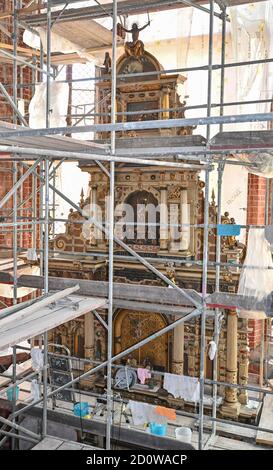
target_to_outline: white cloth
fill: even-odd
[[[66,125],[66,116],[68,107],[69,93],[69,85],[58,81],[50,82],[50,123],[52,127],[61,127]],[[34,128],[32,129],[45,127],[46,121],[45,123],[47,97],[46,82],[36,85],[34,94],[29,105],[29,127]]]
[[[164,373],[164,381],[163,388],[165,389],[176,398],[182,398],[186,400],[195,402],[199,400],[200,390],[200,386],[199,379],[194,377],[173,374],[169,373]]]
[[[273,291],[273,265],[271,249],[269,244],[265,237],[265,229],[254,228],[250,228],[248,234],[247,250],[243,268],[242,267],[240,278],[239,280],[238,293],[246,297],[250,296],[254,297],[259,301],[269,294]],[[252,266],[256,268],[248,268],[248,266]]]
[[[216,341],[210,341],[209,346],[208,354],[209,358],[211,361],[214,360],[215,355],[217,350],[217,346],[215,342]]]
[[[159,422],[160,417],[159,416],[155,411],[155,406],[146,403],[140,402],[138,402],[130,400],[129,402],[129,406],[131,410],[133,422],[133,424],[137,426],[140,425],[144,425],[145,423],[154,422]]]
[[[37,379],[35,379],[31,381],[31,400],[34,401],[34,402],[39,400],[40,398],[40,390],[39,385],[37,381]]]
[[[34,370],[38,370],[38,371],[42,369],[44,364],[43,353],[43,351],[39,348],[32,348],[31,351],[32,366]]]
[[[37,261],[38,258],[37,253],[35,248],[28,248],[27,253],[27,259],[30,261]]]

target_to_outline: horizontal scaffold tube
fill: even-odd
[[[189,126],[214,125],[217,124],[231,124],[249,122],[256,122],[273,121],[273,113],[256,113],[236,115],[217,116],[194,118],[180,118],[165,120],[138,121],[110,124],[96,124],[84,126],[77,126],[59,127],[19,130],[9,131],[4,131],[0,132],[0,140],[8,138],[30,136],[39,136],[74,133],[93,132],[127,131],[149,129],[165,129]]]

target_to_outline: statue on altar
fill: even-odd
[[[144,44],[139,38],[139,33],[143,30],[150,25],[150,19],[147,24],[140,28],[138,27],[137,22],[133,24],[131,29],[129,30],[122,26],[122,29],[126,32],[132,34],[132,41],[127,41],[125,44],[125,52],[127,56],[140,57],[144,55]]]

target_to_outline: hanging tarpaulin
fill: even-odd
[[[234,58],[234,62],[240,62],[264,59],[268,57],[272,57],[273,7],[273,0],[264,2],[252,3],[229,8],[229,13],[231,21],[232,43]],[[262,63],[254,65],[246,65],[234,68],[234,85],[236,89],[237,101],[263,100],[272,98],[272,87],[273,77],[272,64],[268,63]],[[238,105],[237,110],[238,114],[270,112],[271,103],[254,103],[250,105]],[[236,129],[267,129],[268,122],[240,124]]]
[[[50,83],[50,125],[53,127],[64,127],[67,125],[66,120],[68,106],[69,90],[69,84],[56,81]],[[35,93],[29,105],[29,126],[32,128],[42,128],[46,127],[46,117],[47,83],[41,83],[35,86]]]
[[[239,311],[240,316],[255,318],[262,318],[259,311],[255,310],[255,303],[260,304],[262,300],[266,306],[267,300],[273,291],[273,270],[272,253],[268,242],[265,237],[265,228],[250,228],[248,234],[247,251],[243,267],[241,272],[238,289],[238,293],[246,297],[252,298],[253,307],[253,311]],[[268,310],[266,313],[269,317],[273,315]]]

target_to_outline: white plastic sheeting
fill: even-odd
[[[248,172],[256,175],[265,177],[266,178],[273,178],[273,154],[265,152],[261,153],[260,153],[253,155],[237,155],[237,159],[248,162],[253,164],[252,168],[251,166],[247,167]]]
[[[35,379],[31,381],[31,400],[34,402],[38,401],[40,398],[40,387],[38,382],[37,379]]]
[[[231,22],[232,38],[232,43],[234,54],[234,62],[257,60],[272,57],[273,51],[273,44],[272,40],[273,28],[273,0],[266,1],[253,4],[253,3],[230,8],[229,10]],[[233,69],[233,85],[236,90],[236,100],[243,101],[272,99],[273,89],[273,70],[271,62],[257,65],[247,65]],[[251,173],[268,178],[273,178],[273,155],[269,153],[261,153],[257,155],[248,157],[247,155],[238,156],[239,159],[253,163],[258,166],[248,167],[247,170]],[[237,114],[271,112],[271,102],[265,103],[258,103],[250,105],[243,105],[237,106]],[[256,122],[239,125],[241,130],[242,128],[257,130],[268,129],[268,122]]]
[[[214,360],[215,355],[217,350],[217,343],[216,345],[215,341],[210,341],[209,343],[209,347],[208,354],[209,358],[211,361]]]
[[[273,291],[273,266],[271,249],[269,244],[265,237],[265,233],[264,229],[256,228],[250,228],[248,234],[247,251],[239,282],[238,293],[245,296],[254,296],[259,301],[269,294]],[[255,268],[249,268],[246,266],[255,266]]]
[[[31,351],[31,355],[32,365],[33,369],[38,371],[42,369],[44,365],[44,360],[43,351],[39,348],[32,348]]]
[[[234,62],[262,59],[268,57],[272,57],[273,49],[272,37],[273,29],[273,0],[263,1],[265,2],[251,3],[230,8],[229,11],[231,22],[232,40],[232,44],[234,52]],[[273,72],[271,63],[264,63],[266,64],[249,65],[233,69],[233,84],[237,93],[237,100],[244,101],[263,99],[272,99],[272,94]],[[241,114],[245,113],[270,112],[271,103],[258,103],[260,104],[244,105],[238,106],[237,112]],[[258,123],[245,123],[245,128],[250,128],[258,130],[268,128],[268,122]],[[242,130],[243,125],[239,126]]]
[[[55,81],[50,83],[50,127],[59,127],[66,126],[66,118],[68,106],[69,92],[69,87],[68,83],[62,83]],[[46,127],[46,83],[41,83],[36,86],[35,93],[29,105],[29,126],[32,128],[42,128]]]
[[[269,244],[265,237],[265,230],[257,228],[250,228],[248,234],[247,251],[246,256],[240,277],[238,289],[238,294],[248,297],[253,297],[260,301],[266,298],[273,290],[273,266],[271,249]],[[256,314],[259,319],[259,312],[254,311],[250,313],[249,311],[245,312],[238,311],[241,316],[252,317]]]

